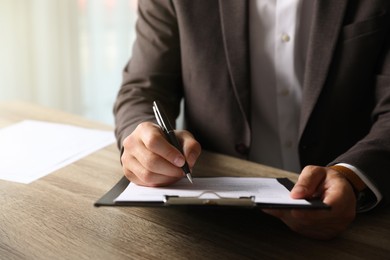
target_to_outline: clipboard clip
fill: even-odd
[[[248,207],[255,207],[256,205],[254,196],[246,197],[232,198],[228,198],[222,197],[216,193],[212,191],[205,191],[198,196],[182,197],[174,195],[173,196],[169,195],[164,195],[164,205],[189,205],[212,206],[227,206]]]

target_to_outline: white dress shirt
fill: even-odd
[[[249,24],[251,67],[251,105],[252,141],[250,155],[250,160],[275,167],[299,173],[301,170],[298,153],[298,135],[299,121],[302,97],[302,91],[311,22],[313,14],[314,1],[310,0],[249,0]],[[360,170],[348,164],[340,164],[353,170],[367,185],[374,193],[377,198],[377,202],[374,206],[381,200],[382,195]]]
[[[302,88],[310,21],[312,14],[311,9],[313,1],[289,0],[256,0],[250,2],[250,25],[251,79],[252,93],[251,97],[252,111],[252,125],[253,135],[250,155],[250,159],[261,163],[295,172],[300,172],[300,166],[298,154],[298,126],[302,94]]]

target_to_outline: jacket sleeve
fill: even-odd
[[[138,8],[138,19],[136,25],[136,39],[133,48],[132,57],[124,69],[123,74],[122,82],[114,107],[115,125],[116,123],[115,133],[117,138],[119,150],[121,149],[123,141],[137,126],[140,123],[146,121],[154,121],[152,106],[153,100],[159,100],[166,109],[171,121],[174,122],[179,113],[180,107],[180,101],[182,97],[181,62],[179,35],[173,4],[167,0],[145,1],[140,0]]]
[[[376,76],[374,85],[375,89],[375,105],[372,114],[372,126],[367,135],[345,153],[338,157],[333,163],[342,162],[346,162],[359,168],[375,187],[380,191],[384,198],[383,202],[387,204],[390,200],[390,189],[387,187],[390,182],[390,37],[388,36],[384,45]],[[386,33],[389,35],[389,28]]]

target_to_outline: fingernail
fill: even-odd
[[[183,157],[179,156],[180,157],[176,157],[174,161],[174,164],[178,167],[182,167],[184,165],[185,161]]]

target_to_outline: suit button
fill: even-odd
[[[235,149],[238,153],[244,155],[248,153],[248,148],[245,144],[241,143],[237,144],[236,143]]]

